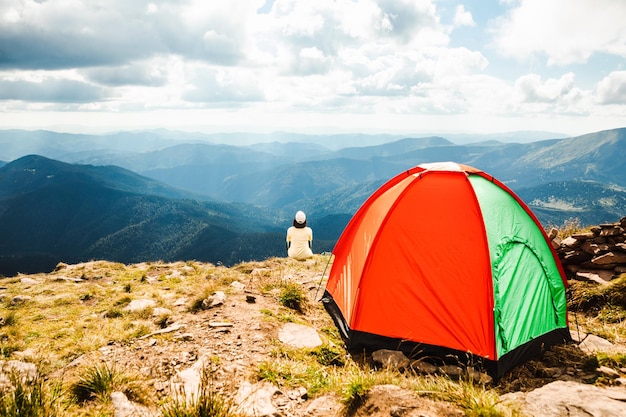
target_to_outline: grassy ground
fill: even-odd
[[[345,414],[355,413],[375,386],[391,384],[413,392],[419,397],[446,402],[467,416],[520,416],[518,409],[500,404],[499,394],[516,389],[529,389],[547,380],[537,377],[538,364],[581,367],[601,364],[615,368],[626,367],[626,356],[617,354],[575,355],[566,348],[556,349],[532,364],[517,369],[496,386],[478,384],[469,379],[454,380],[440,375],[418,375],[409,371],[375,370],[347,355],[332,321],[315,298],[320,296],[319,282],[330,261],[327,256],[318,255],[305,263],[282,258],[240,264],[231,268],[196,262],[163,263],[157,262],[132,265],[96,261],[77,265],[62,265],[53,273],[6,278],[1,281],[0,360],[18,359],[36,364],[39,373],[28,381],[13,373],[11,384],[4,383],[0,409],[1,416],[113,416],[111,393],[118,391],[162,416],[233,416],[237,414],[231,399],[235,385],[245,379],[254,382],[265,380],[285,390],[304,387],[310,399],[324,395],[334,395],[341,403]],[[601,290],[584,284],[573,285],[571,303],[580,326],[619,345],[626,345],[626,317],[624,300],[626,276]],[[194,402],[188,402],[164,385],[177,372],[188,366],[201,353],[212,357],[212,364],[204,369],[203,385]],[[316,349],[291,349],[277,342],[276,329],[285,322],[306,324],[317,329],[324,344]],[[224,291],[229,301],[219,310],[207,309],[201,302],[217,291]],[[209,327],[212,320],[235,323],[233,331],[221,333]],[[155,305],[136,311],[127,310],[131,301],[150,299]],[[158,333],[175,324],[184,325],[184,336],[174,332]],[[245,292],[237,290],[234,282],[245,286]],[[255,303],[246,302],[246,296],[256,297]],[[590,383],[608,383],[598,379]]]

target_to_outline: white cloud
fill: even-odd
[[[535,55],[545,56],[549,65],[563,65],[586,62],[593,53],[607,53],[626,57],[626,26],[623,21],[626,14],[626,2],[611,0],[520,0],[507,15],[500,18],[495,25],[493,34],[495,47],[501,54],[522,60],[526,60]]]
[[[515,91],[520,101],[530,103],[535,102],[554,103],[560,100],[571,92],[574,87],[574,81],[575,77],[573,73],[568,73],[557,79],[548,79],[543,83],[539,74],[531,74],[518,78],[515,83]]]
[[[467,11],[463,5],[457,5],[455,10],[454,23],[455,26],[475,26],[476,24],[473,19],[471,12]]]
[[[489,8],[480,1],[468,1],[448,10],[439,0],[273,0],[232,0],[225,2],[198,0],[133,0],[88,1],[84,0],[0,0],[0,44],[3,50],[0,62],[0,107],[6,120],[22,120],[12,110],[30,109],[34,120],[55,120],[43,110],[64,109],[58,120],[77,116],[69,110],[89,110],[80,120],[90,120],[100,111],[103,125],[111,125],[110,118],[157,123],[207,119],[203,112],[213,111],[212,122],[259,123],[269,127],[273,123],[356,123],[360,127],[381,120],[395,120],[391,125],[408,126],[412,124],[449,127],[455,125],[436,117],[456,117],[461,128],[501,115],[502,122],[478,125],[513,129],[512,120],[522,117],[543,117],[549,124],[555,115],[607,115],[613,120],[624,120],[624,68],[606,67],[600,74],[609,74],[600,82],[595,74],[579,77],[579,71],[590,71],[584,66],[562,69],[562,76],[546,76],[533,64],[544,58],[552,64],[583,61],[594,53],[619,54],[626,47],[623,24],[615,16],[623,16],[625,2],[601,0],[595,2],[555,0],[500,0],[501,6]],[[510,69],[511,79],[491,69],[504,67],[490,51],[480,45],[485,15],[504,8],[511,10],[495,24],[498,50],[505,55],[530,60],[533,74],[520,76],[528,71],[525,65]],[[164,110],[179,110],[174,117],[149,112]],[[577,85],[581,79],[596,89],[583,90]],[[452,37],[459,32],[468,39]]]
[[[603,104],[618,104],[622,105],[626,104],[626,71],[616,71],[611,73],[600,81],[597,86],[597,97],[599,102]]]

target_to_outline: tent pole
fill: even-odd
[[[317,287],[314,299],[317,300],[317,296],[319,291],[319,289],[326,273],[328,266],[330,263],[331,258],[332,260],[333,254],[331,253],[328,259],[328,261],[321,277]]]

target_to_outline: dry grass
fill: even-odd
[[[495,388],[466,381],[455,381],[445,377],[423,376],[386,369],[373,369],[348,356],[337,331],[320,303],[311,302],[319,278],[328,266],[329,257],[319,255],[308,263],[280,258],[240,264],[231,268],[196,262],[180,262],[172,264],[157,262],[129,265],[101,261],[61,267],[53,273],[14,277],[3,280],[5,297],[0,300],[0,356],[13,359],[15,352],[29,352],[28,360],[36,363],[43,375],[54,375],[54,381],[63,381],[66,388],[63,396],[53,385],[40,387],[43,392],[52,392],[61,404],[45,405],[51,409],[63,405],[63,415],[111,415],[110,389],[121,390],[134,399],[157,408],[165,402],[155,399],[154,390],[145,377],[132,370],[117,367],[114,357],[110,363],[81,363],[76,360],[111,344],[131,346],[138,338],[167,326],[168,316],[156,316],[153,307],[133,313],[125,309],[132,300],[149,299],[156,302],[156,307],[171,307],[176,300],[185,300],[185,306],[192,311],[194,304],[218,290],[229,293],[235,280],[244,284],[249,292],[273,300],[273,304],[260,312],[264,323],[274,327],[286,322],[316,325],[324,345],[314,349],[290,349],[276,341],[264,360],[250,364],[252,379],[269,381],[282,388],[305,387],[309,396],[332,394],[341,399],[346,410],[355,410],[374,385],[392,384],[411,390],[420,395],[452,403],[464,410],[466,415],[511,417],[517,415],[517,410],[498,404],[498,393],[531,389],[549,380],[537,377],[540,367],[569,366],[577,367],[603,364],[614,367],[626,367],[626,358],[616,355],[585,356],[569,347],[557,347],[538,360],[517,368]],[[626,293],[626,278],[622,277],[606,288],[574,285],[570,302],[577,311],[578,324],[585,329],[617,343],[626,343],[626,329],[623,298]],[[167,401],[170,415],[188,415],[190,404],[178,404]],[[85,394],[82,402],[70,394],[76,386],[95,391],[95,395]],[[22,283],[22,278],[34,279],[40,283],[31,285]],[[12,303],[15,296],[21,296],[24,302]]]

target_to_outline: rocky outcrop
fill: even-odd
[[[568,278],[580,280],[593,281],[601,284],[606,283],[626,272],[626,216],[616,223],[601,224],[591,227],[589,232],[575,234],[562,240],[558,238],[556,229],[552,229],[549,235],[562,263]]]

